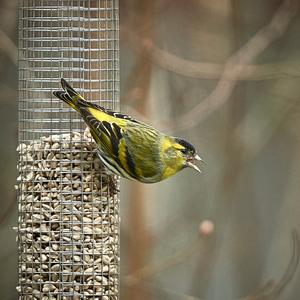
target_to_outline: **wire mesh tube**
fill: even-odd
[[[79,116],[59,100],[52,97],[52,91],[58,89],[60,78],[64,77],[90,101],[94,101],[108,108],[118,110],[119,82],[118,6],[117,0],[91,0],[71,1],[21,0],[19,4],[19,128],[18,201],[19,205],[18,228],[18,254],[19,281],[18,285],[19,299],[119,299],[119,196],[110,187],[111,178],[105,172],[95,152],[95,147]]]

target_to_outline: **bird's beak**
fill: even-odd
[[[200,173],[201,173],[201,171],[193,162],[189,161],[188,160],[186,164],[189,168],[190,167],[194,169]]]
[[[186,165],[191,168],[192,168],[200,173],[201,173],[201,171],[197,166],[195,163],[196,159],[198,161],[204,162],[198,154],[197,154],[189,160],[187,160]]]
[[[194,159],[199,161],[204,162],[202,158],[197,154],[194,156]]]

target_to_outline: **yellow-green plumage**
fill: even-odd
[[[140,181],[146,183],[151,183],[158,182],[173,175],[185,167],[191,167],[200,171],[194,164],[195,160],[201,160],[192,145],[181,139],[163,134],[149,125],[138,121],[126,115],[107,110],[102,107],[84,100],[82,96],[78,93],[62,78],[61,83],[63,90],[54,92],[54,95],[65,102],[80,113],[89,128],[94,139],[97,145],[100,158],[107,168],[116,174],[127,178]]]

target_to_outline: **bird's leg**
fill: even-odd
[[[117,176],[113,174],[112,175],[108,175],[108,185],[110,193],[112,193],[114,195],[120,192],[118,184]]]

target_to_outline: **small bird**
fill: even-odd
[[[67,81],[62,78],[60,83],[64,91],[54,91],[53,94],[76,110],[82,117],[89,128],[92,136],[96,143],[99,156],[104,165],[113,173],[122,177],[146,183],[155,183],[165,179],[175,174],[184,168],[189,167],[201,172],[194,162],[202,160],[196,152],[195,147],[185,140],[175,137],[167,135],[142,122],[138,121],[127,115],[112,111],[104,108],[98,105],[87,101],[77,92],[73,89]]]

